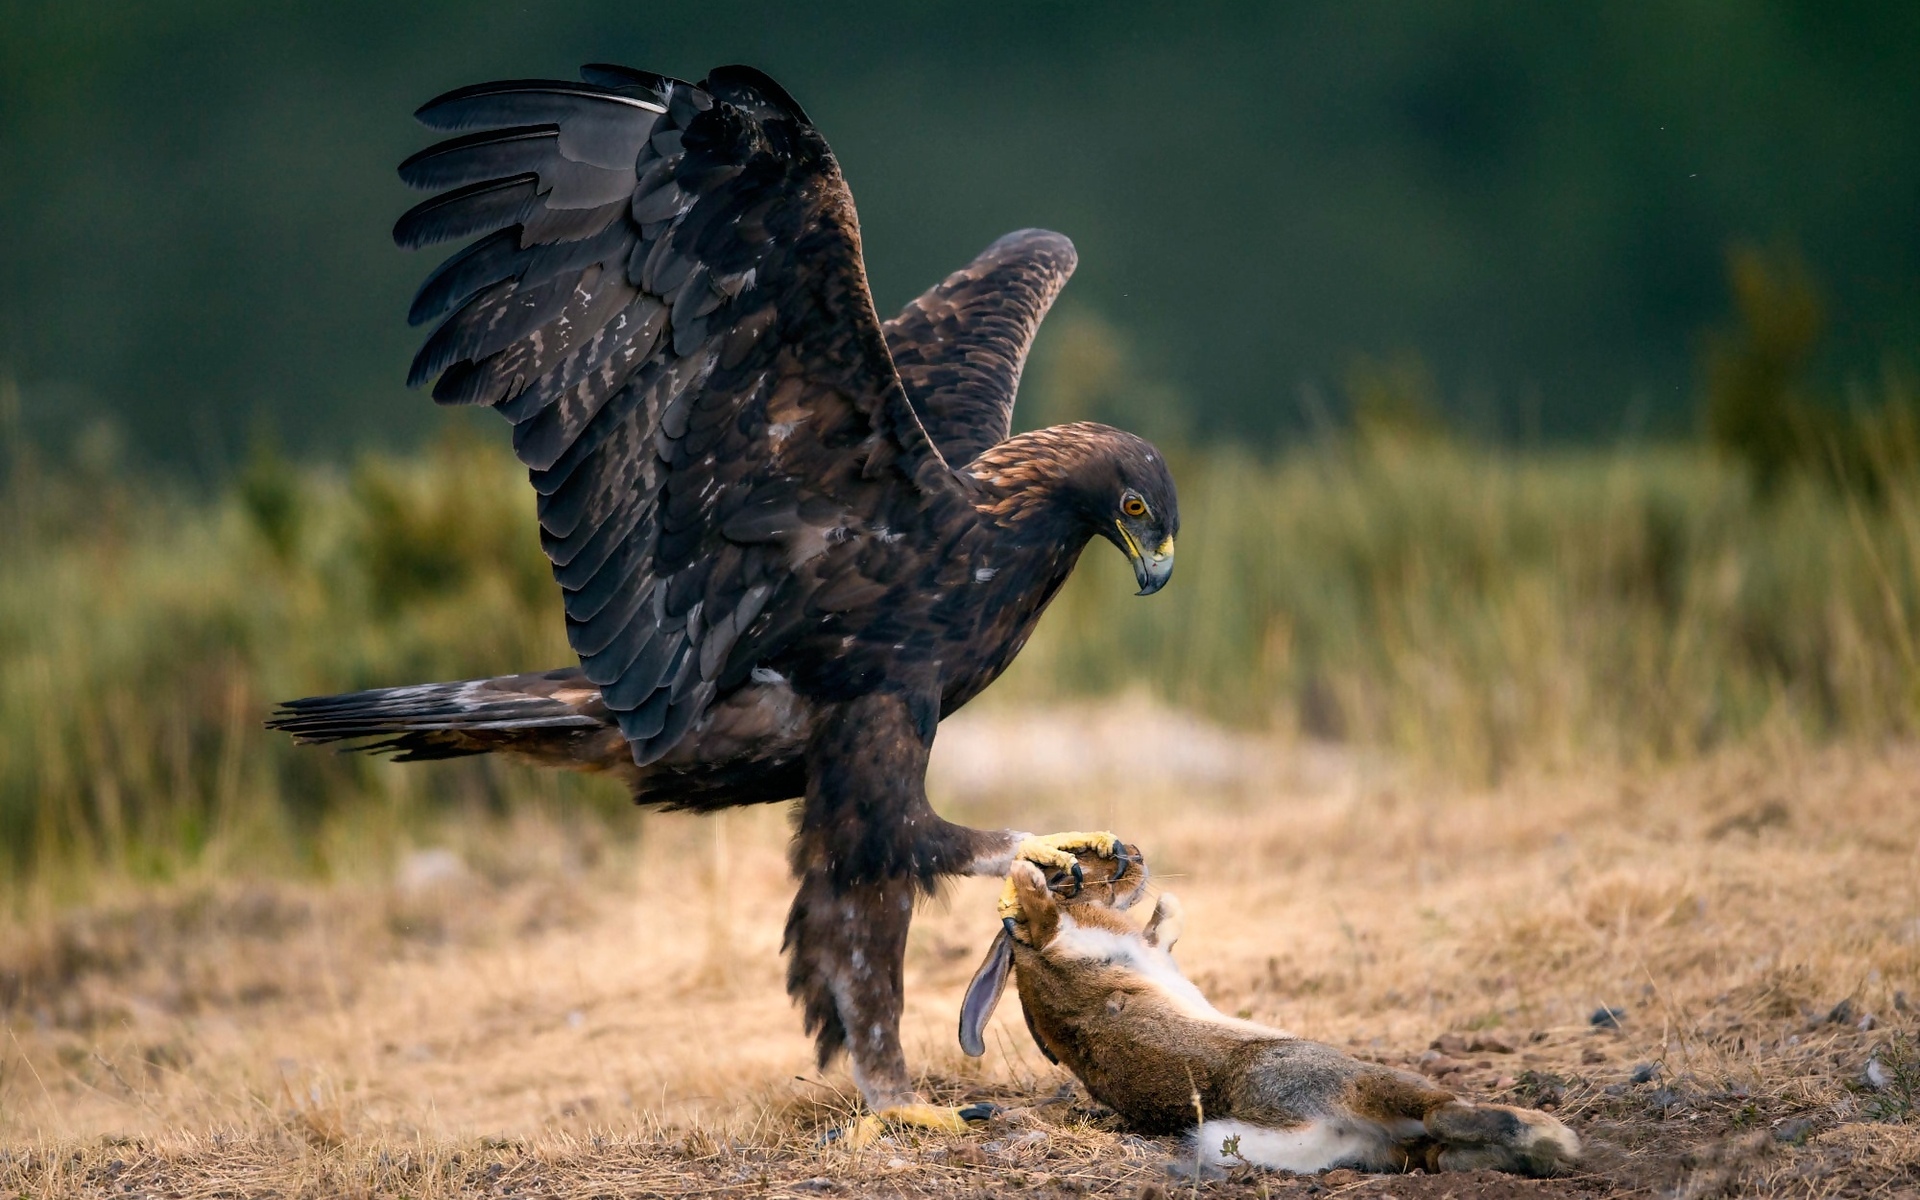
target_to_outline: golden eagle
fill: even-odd
[[[412,323],[437,322],[409,373],[443,404],[489,405],[506,417],[537,494],[541,541],[561,590],[577,668],[303,699],[281,706],[271,724],[307,742],[376,738],[360,747],[415,761],[496,752],[620,777],[643,804],[699,811],[803,797],[791,858],[800,886],[786,928],[789,982],[825,1064],[843,1047],[872,1110],[951,1127],[957,1117],[917,1103],[898,1039],[904,945],[915,897],[945,875],[1004,874],[1016,856],[1077,873],[1079,853],[1126,857],[1112,836],[975,830],[945,821],[928,806],[923,779],[938,722],[986,687],[1013,660],[1092,535],[1107,537],[1131,558],[1142,595],[1167,583],[1179,521],[1174,485],[1162,456],[1140,437],[1088,422],[1009,436],[1016,387],[1034,331],[1077,261],[1067,238],[1035,229],[1008,235],[884,325],[871,303],[852,198],[826,142],[785,89],[750,67],[716,68],[699,84],[598,64],[575,81],[519,80],[464,87],[425,104],[417,118],[454,136],[406,160],[402,180],[439,193],[400,217],[393,236],[405,248],[477,237],[430,274],[411,306]]]

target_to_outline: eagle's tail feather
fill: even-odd
[[[618,732],[596,689],[576,667],[543,673],[389,688],[291,700],[278,706],[266,726],[292,735],[300,743],[361,742],[346,749],[395,755],[396,761],[424,761],[500,751],[515,752],[555,765],[594,769],[611,746],[603,746],[609,731]]]

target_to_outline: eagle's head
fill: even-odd
[[[1068,543],[1075,552],[1093,535],[1105,537],[1129,556],[1142,596],[1159,591],[1171,576],[1179,518],[1175,485],[1164,458],[1152,444],[1130,433],[1094,422],[1075,422],[1018,433],[981,453],[963,469],[988,490],[984,507],[1014,525],[1026,525],[1056,549]]]
[[[1100,450],[1083,461],[1073,480],[1074,500],[1084,519],[1130,558],[1141,595],[1151,595],[1165,585],[1172,574],[1179,515],[1174,482],[1163,455],[1151,444],[1133,434],[1098,426]]]

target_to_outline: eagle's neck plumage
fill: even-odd
[[[1087,515],[1087,479],[1116,452],[1118,430],[1097,423],[1077,422],[1015,434],[985,451],[962,469],[981,485],[976,507],[996,524],[1071,545],[1076,552],[1095,531]]]
[[[997,677],[1025,644],[1039,618],[1064,583],[1097,527],[1089,516],[1092,493],[1102,489],[1094,481],[1109,473],[1115,430],[1091,423],[1074,423],[1014,435],[978,455],[961,470],[974,481],[973,503],[989,533],[973,578],[978,586],[971,590],[984,633],[972,642],[982,653],[948,679],[942,707],[943,716],[958,708]]]

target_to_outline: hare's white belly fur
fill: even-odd
[[[1337,1164],[1376,1168],[1388,1166],[1394,1141],[1417,1136],[1422,1132],[1419,1122],[1406,1122],[1409,1127],[1391,1132],[1375,1122],[1346,1119],[1320,1119],[1282,1130],[1237,1119],[1214,1119],[1199,1125],[1193,1135],[1202,1161],[1215,1166],[1230,1167],[1244,1162],[1267,1168],[1310,1174]]]
[[[1166,1003],[1186,1017],[1264,1037],[1289,1037],[1287,1031],[1221,1014],[1180,971],[1168,951],[1144,943],[1140,938],[1074,922],[1070,909],[1062,911],[1054,945],[1061,957],[1080,958],[1126,968],[1138,973],[1139,979],[1154,986]]]

